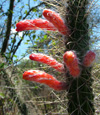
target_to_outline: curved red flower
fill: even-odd
[[[60,72],[65,72],[64,65],[60,63],[53,58],[49,56],[39,53],[34,53],[30,55],[29,58],[34,61],[36,61],[47,64],[48,65]]]
[[[57,30],[52,23],[51,24],[48,20],[40,19],[42,18],[33,20],[33,22],[35,25],[37,27],[41,29],[43,29],[53,31],[57,31]]]
[[[45,9],[43,12],[43,16],[55,26],[58,30],[58,31],[64,35],[69,35],[70,33],[69,29],[68,28],[65,24],[64,22],[59,15],[55,12],[49,9]]]
[[[33,20],[24,20],[17,23],[16,26],[17,27],[16,30],[17,31],[32,30],[36,30],[43,29],[53,31],[57,31],[57,30],[53,25],[53,24],[46,20],[42,19],[35,19]]]
[[[31,30],[38,30],[38,28],[34,25],[33,20],[25,20],[18,22],[16,25],[17,29],[16,27],[16,31],[17,31],[20,32],[18,31]]]
[[[25,71],[23,75],[23,79],[31,81],[36,81],[34,82],[42,83],[47,85],[55,90],[66,90],[67,88],[67,87],[66,83],[58,81],[58,80],[51,75],[48,74],[42,71],[36,70],[28,70],[30,71]]]

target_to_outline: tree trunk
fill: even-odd
[[[69,27],[71,31],[71,35],[69,37],[65,37],[65,39],[66,51],[70,50],[74,50],[76,53],[79,59],[80,63],[81,73],[79,77],[77,78],[73,78],[68,74],[70,73],[66,73],[67,81],[68,83],[69,81],[69,86],[68,93],[67,98],[68,96],[68,111],[70,115],[94,115],[94,108],[93,101],[94,97],[92,88],[91,88],[93,80],[91,76],[91,67],[87,68],[83,67],[82,64],[81,65],[84,56],[89,49],[89,39],[90,39],[88,31],[88,27],[87,16],[88,16],[86,12],[86,7],[88,3],[88,1],[86,0],[70,0],[66,3],[68,4],[67,11],[66,20]]]

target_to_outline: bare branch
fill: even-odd
[[[1,51],[1,54],[4,54],[7,48],[7,46],[9,39],[11,27],[12,18],[13,12],[14,0],[10,0],[10,3],[8,13],[8,18],[6,32],[5,37]]]
[[[23,18],[24,20],[26,18],[33,9],[37,8],[42,5],[44,4],[47,5],[47,3],[43,2],[41,3],[40,4],[36,6],[31,8]]]

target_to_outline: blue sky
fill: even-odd
[[[33,44],[31,44],[31,42],[28,43],[28,44],[25,44],[27,40],[29,40],[29,37],[28,36],[25,36],[24,40],[22,41],[21,45],[19,46],[19,49],[17,51],[15,55],[17,55],[17,59],[20,59],[24,53],[25,53],[28,47]],[[15,10],[14,10],[14,19],[13,20],[16,19],[17,20],[18,17],[19,17],[19,15],[16,16],[16,14],[17,12],[16,12],[17,10],[16,9],[19,9],[20,10],[20,7],[22,7],[22,4],[20,4],[20,1],[19,4],[16,5],[16,1],[15,1],[15,8],[14,8]],[[39,0],[36,1],[30,0],[30,8],[38,5],[40,2]],[[28,4],[28,1],[23,0],[23,2],[22,2],[24,7],[24,9],[22,12],[24,14],[23,12],[28,9],[27,3]],[[23,34],[23,31],[18,33],[18,35],[17,35],[17,39],[16,39],[17,40],[17,43],[20,39],[22,37]],[[15,30],[16,28],[14,28],[12,27],[11,32],[15,34],[16,32]],[[40,31],[38,30],[36,31],[36,35],[39,34]],[[36,15],[34,15],[34,17],[33,17],[34,19],[39,17],[36,17]],[[29,18],[26,18],[26,19],[29,19]],[[13,35],[12,35],[12,38],[13,38]],[[16,59],[15,57],[14,59]],[[41,10],[41,9],[40,10]],[[15,18],[16,17],[16,18]],[[20,21],[21,21],[21,20]],[[17,22],[16,22],[17,23]],[[28,57],[28,56],[27,57]]]
[[[21,56],[24,52],[25,54],[26,49],[31,45],[33,44],[29,43],[28,45],[24,44],[26,41],[27,40],[30,38],[26,37],[25,38],[21,44],[16,54],[18,57],[19,58],[21,58]],[[100,24],[98,25],[97,26],[97,27],[93,29],[93,38],[94,36],[95,34],[98,38],[100,35],[100,27],[99,29],[100,25]],[[100,50],[100,41],[96,42],[96,40],[95,40],[93,45],[92,50],[98,49],[99,48]],[[98,0],[97,1],[95,4],[94,10],[95,9],[96,11],[96,8],[100,6],[100,1]],[[40,1],[36,2],[33,2],[33,0],[29,0],[31,1],[31,7],[32,7],[34,3],[34,6],[38,4],[39,2]],[[39,34],[37,30],[36,34]],[[98,10],[97,8],[97,12],[100,12]],[[24,4],[27,4],[27,0],[26,3]],[[38,17],[33,17],[36,18]],[[92,42],[92,37],[91,40]],[[26,57],[28,57],[27,55]],[[41,9],[40,8],[40,10],[41,10]],[[42,8],[42,10],[43,10],[43,9]],[[20,33],[19,32],[19,34],[20,34]],[[20,35],[19,36],[20,38]]]
[[[28,8],[27,3],[28,5],[28,1],[26,0],[22,0],[22,3],[19,2],[17,5],[17,0],[15,0],[14,12],[13,16],[14,14],[13,19],[13,23],[17,23],[16,22],[19,16],[18,13],[20,10],[20,8],[23,4],[24,7],[22,11],[22,13]],[[32,45],[30,41],[28,45],[24,43],[28,40],[29,40],[29,37],[26,36],[22,42],[19,48],[16,53],[16,54],[20,60],[22,54],[25,53],[27,48],[31,45]],[[99,39],[100,33],[100,23],[95,29],[94,27],[94,31],[93,35],[96,35]],[[39,0],[35,1],[34,0],[30,0],[30,7],[32,7],[38,5],[40,1]],[[100,10],[99,12],[100,8],[99,9],[100,5],[100,1],[98,0],[97,1],[94,8],[96,11],[96,8],[98,8],[97,11],[100,16]],[[6,12],[9,6],[9,0],[8,0],[3,4],[3,8]],[[94,42],[97,43],[93,45],[93,49],[99,48],[100,50],[100,41],[96,42],[98,43]],[[18,36],[17,37],[17,41],[19,41],[21,36],[22,36],[22,33],[24,32],[19,32]],[[15,27],[13,25],[12,30],[11,32],[15,34],[15,29],[14,31]],[[38,35],[40,31],[37,30],[36,35]],[[42,8],[38,9],[41,11],[44,9]],[[5,20],[1,19],[1,23],[3,23],[3,21]],[[34,14],[34,19],[37,18],[39,17],[36,17]],[[1,4],[3,0],[1,0],[0,2]],[[13,38],[13,34],[11,37]]]

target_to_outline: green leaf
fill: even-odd
[[[40,87],[36,86],[33,88],[37,89]]]
[[[10,57],[11,55],[11,53],[9,53],[8,52],[7,57]]]
[[[25,14],[27,14],[27,10],[25,10]]]
[[[27,45],[29,43],[27,42],[23,43]]]
[[[23,8],[24,8],[24,6],[20,7]]]
[[[55,47],[56,43],[54,40],[52,43]]]
[[[48,31],[46,32],[50,34],[52,32]]]
[[[4,93],[0,92],[0,98],[4,99],[5,97]]]
[[[17,58],[17,55],[14,55],[12,56]]]
[[[44,35],[44,39],[48,38],[47,37],[47,35]]]
[[[4,67],[4,63],[1,63],[0,66],[0,68],[3,68]]]
[[[33,35],[33,41],[36,37],[36,35]]]
[[[23,16],[19,16],[19,21],[22,17]]]
[[[27,40],[27,42],[30,42],[30,40]]]
[[[18,62],[20,60],[16,59],[15,62]]]
[[[36,12],[37,12],[37,9],[35,8],[31,11]]]
[[[10,42],[15,43],[16,41],[16,39],[12,39],[12,41]]]

